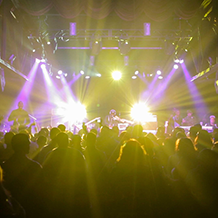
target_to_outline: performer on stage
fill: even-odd
[[[196,124],[196,120],[194,116],[193,115],[192,111],[190,110],[187,111],[187,116],[186,117],[182,119],[182,126],[192,126]]]
[[[28,113],[23,108],[24,106],[22,101],[19,101],[18,104],[18,109],[13,110],[10,115],[8,119],[8,121],[13,121],[12,129],[15,130],[17,130],[21,128],[26,128],[26,126],[30,123],[30,119]]]
[[[109,116],[108,114],[105,118],[105,125],[106,125],[110,128],[112,128],[114,126],[118,126],[118,123],[121,122],[120,116],[119,118],[116,114],[116,112],[113,108],[111,111],[110,109]]]
[[[214,128],[212,129],[218,128],[217,124],[216,123],[216,117],[213,115],[211,115],[210,118],[210,122],[205,125],[206,126],[211,126]]]

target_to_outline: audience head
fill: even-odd
[[[94,128],[89,131],[93,133],[96,135],[98,134],[98,133],[97,129]]]
[[[138,124],[133,127],[133,131],[132,134],[134,138],[138,138],[142,136],[143,136],[143,129],[142,125]]]
[[[58,127],[59,128],[61,132],[65,132],[66,130],[66,126],[63,124],[59,124]]]
[[[47,142],[47,138],[46,137],[41,135],[42,136],[39,136],[37,140],[37,144],[38,144],[40,148],[44,146],[44,144],[45,146]]]
[[[50,139],[52,140],[60,133],[60,129],[56,127],[55,127],[51,129],[50,132]]]
[[[95,146],[96,140],[96,135],[95,134],[90,132],[89,134],[88,132],[86,139],[86,143],[87,147],[93,146],[91,147]]]
[[[121,133],[119,137],[121,143],[123,143],[125,141],[129,140],[131,136],[129,132],[125,131],[121,132]]]
[[[11,141],[12,147],[13,149],[16,154],[23,154],[25,155],[29,153],[30,143],[29,138],[27,134],[19,133],[15,135],[14,135],[12,139],[12,143]]]
[[[154,144],[152,140],[151,138],[150,140],[150,138],[146,136],[147,137],[143,137],[139,138],[139,141],[144,148],[146,152],[149,156],[153,156],[154,154],[154,149],[153,151],[154,147]]]
[[[144,158],[146,153],[144,149],[139,142],[135,139],[129,139],[125,144],[121,146],[120,151],[119,157],[117,160],[117,162],[121,163],[121,162],[127,165],[136,166],[134,165],[139,165],[143,163],[144,163]]]
[[[77,148],[78,148],[78,145],[80,149],[81,145],[81,143],[80,145],[81,141],[81,136],[79,135],[73,135],[72,140],[72,145]]]
[[[5,132],[4,139],[5,144],[10,145],[13,137],[15,134],[12,132],[7,132],[6,134]]]
[[[40,128],[42,129],[40,130],[38,135],[41,136],[41,135],[46,137],[46,139],[49,135],[49,130],[47,128],[43,127],[44,128]]]
[[[211,135],[205,130],[200,130],[197,134],[196,138],[195,139],[195,144],[199,152],[204,149],[207,148],[211,149],[213,145],[213,141]]]
[[[194,139],[195,139],[197,134],[201,129],[202,128],[200,124],[199,123],[200,127],[196,125],[191,127],[190,129],[190,133],[189,134],[190,138],[194,141]]]
[[[180,127],[177,127],[173,130],[172,137],[176,138],[178,132],[182,133],[180,134],[184,133],[185,135],[185,130],[184,129]]]
[[[181,138],[185,138],[186,136],[187,135],[183,132],[179,132],[181,131],[177,132],[176,137],[177,139]]]
[[[58,147],[63,148],[67,148],[69,146],[69,142],[68,135],[66,133],[62,132],[60,132],[57,136],[56,138],[58,146]]]
[[[196,149],[194,146],[193,142],[188,138],[184,137],[185,138],[181,138],[177,139],[176,143],[175,150],[178,154],[184,157],[184,156],[191,155],[194,153],[195,153]]]

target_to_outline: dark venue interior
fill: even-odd
[[[51,0],[0,0],[0,182],[2,187],[0,191],[0,217],[37,217],[158,217],[216,217],[218,170],[217,142],[218,138],[217,122],[218,112],[217,98],[218,94],[218,1],[214,0]]]

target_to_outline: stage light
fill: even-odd
[[[138,75],[139,73],[139,71],[137,69],[135,72],[135,75]]]
[[[46,61],[43,57],[41,60],[42,63],[45,63]]]
[[[32,49],[33,54],[35,51],[36,53],[36,49]]]
[[[175,59],[174,62],[175,63],[179,63],[181,61],[179,59]]]
[[[112,74],[113,79],[116,80],[120,80],[122,76],[121,72],[119,71],[113,71]]]
[[[68,74],[66,73],[64,75],[66,78]]]
[[[138,77],[136,76],[132,76],[132,79],[136,79]]]
[[[178,69],[180,67],[176,64],[175,63],[173,67],[175,68],[173,69]]]
[[[86,117],[87,114],[85,106],[80,103],[71,102],[67,103],[63,102],[61,102],[58,104],[59,106],[60,107],[56,108],[56,114],[62,117],[62,122],[67,122],[67,121],[71,123],[71,124],[75,124],[82,123]]]
[[[157,70],[157,75],[161,75],[163,73],[159,70]]]
[[[163,79],[163,76],[159,75],[161,76],[158,76],[158,79]]]
[[[138,122],[145,122],[148,116],[150,116],[149,109],[146,104],[142,103],[140,103],[133,105],[133,106],[131,110],[131,115],[134,120]]]
[[[47,45],[50,45],[52,43],[49,41],[48,40]]]
[[[46,65],[43,63],[42,65],[41,63],[41,67],[40,65],[41,69],[46,69]]]
[[[181,58],[179,62],[180,64],[184,63],[184,60],[182,59]]]
[[[58,75],[62,75],[63,74],[62,70],[59,70],[58,73]]]
[[[38,63],[40,63],[40,60],[37,58],[35,58],[35,62]]]
[[[101,74],[99,73],[96,74],[97,77],[101,77]]]
[[[148,75],[151,77],[154,75],[152,74]]]
[[[90,76],[86,75],[88,76],[85,76],[85,79],[90,79]]]
[[[60,79],[60,76],[57,75],[56,78],[59,79]]]
[[[84,75],[84,71],[82,70],[80,70],[80,74]]]

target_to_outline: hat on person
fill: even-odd
[[[212,115],[211,114],[210,119],[213,118],[215,119],[215,117],[216,116]]]
[[[114,114],[115,113],[116,115],[116,111],[113,109],[111,109],[110,112],[110,114]]]

